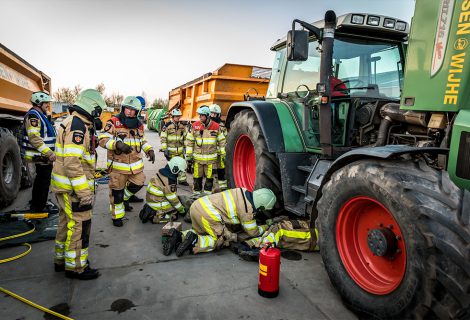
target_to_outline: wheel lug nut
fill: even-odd
[[[396,236],[396,240],[400,241],[402,239],[401,236]]]
[[[403,251],[401,249],[397,249],[396,252],[398,254],[399,254]]]
[[[388,226],[389,229],[393,229],[393,225],[391,224],[389,225]]]

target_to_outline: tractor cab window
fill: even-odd
[[[335,86],[343,85],[343,92],[353,97],[365,97],[399,99],[403,75],[403,71],[401,67],[401,57],[398,45],[394,44],[368,40],[350,39],[345,40],[341,39],[335,39],[333,58],[333,75],[342,81]]]
[[[276,52],[276,53],[272,70],[271,77],[266,96],[269,97],[276,97],[277,95],[279,82],[281,71],[282,61],[283,63],[286,53],[286,49],[284,49]]]

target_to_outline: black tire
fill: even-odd
[[[261,127],[254,111],[250,110],[243,110],[235,115],[235,119],[231,124],[227,139],[227,143],[226,148],[227,152],[226,159],[226,169],[228,181],[230,188],[243,187],[247,186],[236,185],[233,173],[233,163],[235,147],[236,143],[241,135],[247,135],[251,140],[254,146],[256,158],[256,177],[254,189],[265,188],[269,188],[275,193],[278,200],[276,208],[282,207],[282,186],[281,182],[279,162],[275,154],[269,152],[267,146]]]
[[[319,217],[317,221],[320,237],[320,245],[322,258],[331,281],[351,309],[369,316],[380,318],[407,319],[411,318],[442,319],[470,319],[470,215],[467,208],[470,203],[468,191],[461,190],[450,180],[447,172],[434,170],[423,162],[399,161],[362,160],[348,165],[334,173],[322,190],[322,196],[318,204]],[[406,250],[406,267],[404,276],[396,289],[385,295],[372,294],[362,289],[349,275],[338,252],[335,229],[339,212],[345,203],[356,196],[364,196],[372,198],[382,203],[391,214],[401,229]]]
[[[17,197],[21,182],[21,158],[20,151],[17,140],[9,130],[2,128],[0,128],[0,181],[0,208],[8,205]]]

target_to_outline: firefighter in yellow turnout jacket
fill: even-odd
[[[194,123],[191,128],[186,137],[186,161],[191,162],[194,158],[193,177],[193,191],[195,195],[201,194],[202,190],[203,177],[205,176],[206,180],[204,184],[204,193],[211,194],[213,186],[213,171],[217,162],[217,157],[221,156],[225,157],[225,151],[226,139],[220,128],[219,124],[210,119],[210,109],[206,106],[201,106],[196,110],[201,120]]]
[[[165,124],[161,131],[160,137],[161,145],[161,150],[164,154],[165,158],[169,161],[174,157],[184,157],[184,142],[186,134],[186,129],[184,125],[179,121],[182,115],[181,111],[178,109],[173,109],[171,112],[171,121]],[[185,169],[179,172],[178,179],[177,179],[179,184],[188,186]]]
[[[140,190],[143,186],[145,181],[144,168],[144,163],[142,157],[142,150],[154,164],[155,159],[155,154],[153,149],[144,136],[144,126],[139,120],[137,116],[142,107],[140,100],[133,96],[129,96],[124,99],[121,108],[121,112],[118,116],[114,116],[107,122],[103,132],[99,137],[99,144],[108,150],[108,169],[110,173],[110,180],[109,184],[110,192],[110,212],[112,216],[113,225],[117,227],[123,227],[122,219],[125,214],[125,209],[129,210],[133,209],[128,204],[129,198]]]
[[[170,218],[172,214],[174,219],[177,219],[177,213],[184,215],[185,209],[181,203],[177,195],[177,178],[180,171],[186,170],[186,162],[182,157],[175,156],[170,160],[166,166],[160,169],[150,181],[147,187],[146,202],[139,215],[140,219],[144,223],[150,220],[154,223],[167,222]]]
[[[216,171],[217,173],[217,179],[219,188],[222,192],[228,188],[225,173],[225,155],[219,154],[217,158],[217,167]],[[211,119],[215,122],[219,124],[222,134],[227,138],[227,129],[224,123],[221,119],[221,110],[220,106],[216,104],[213,104],[209,106],[211,114]]]
[[[231,231],[236,226],[240,226],[249,236],[254,237],[262,235],[266,230],[266,226],[258,226],[256,222],[256,215],[261,214],[265,210],[271,210],[274,206],[276,202],[276,198],[273,192],[269,189],[264,188],[250,192],[243,188],[236,188],[227,190],[222,192],[202,197],[193,203],[190,208],[190,214],[192,222],[192,229],[182,233],[173,228],[170,239],[172,246],[176,248],[176,255],[181,256],[188,250],[195,254],[202,252],[207,252],[227,246],[232,242],[237,241],[237,235]]]
[[[88,89],[83,91],[78,95],[74,104],[69,110],[70,114],[59,127],[55,149],[57,158],[53,167],[51,183],[60,209],[59,222],[55,243],[55,271],[63,271],[65,267],[67,277],[85,280],[93,279],[99,276],[99,271],[90,268],[88,262],[88,252],[94,194],[94,175],[95,169],[94,122],[99,128],[99,115],[106,105],[102,96],[95,89]]]

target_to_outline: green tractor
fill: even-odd
[[[276,53],[267,98],[263,101],[247,101],[233,104],[228,113],[227,166],[231,187],[245,187],[249,189],[268,187],[274,190],[282,202],[279,208],[293,215],[309,218],[318,228],[322,259],[331,281],[349,307],[359,313],[378,318],[415,318],[470,319],[470,113],[469,66],[470,1],[433,1],[417,0],[411,33],[406,22],[390,17],[368,14],[349,14],[338,17],[331,11],[327,12],[324,20],[311,24],[295,19],[286,38],[276,42],[272,48]]]

